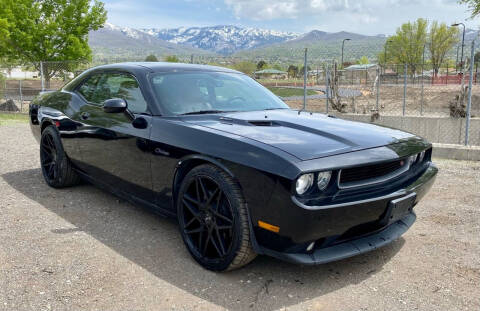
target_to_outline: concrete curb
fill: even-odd
[[[468,146],[453,144],[445,144],[433,143],[433,157],[449,159],[459,160],[480,161],[480,146]]]

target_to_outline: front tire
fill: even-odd
[[[186,175],[181,184],[177,199],[177,213],[180,231],[184,242],[193,258],[206,269],[216,271],[225,271],[239,268],[247,264],[255,258],[256,254],[253,250],[251,244],[247,206],[238,184],[233,178],[217,167],[212,165],[206,164],[194,168]]]
[[[74,170],[70,161],[65,153],[57,130],[52,126],[46,127],[42,133],[40,143],[40,158],[42,173],[45,180],[48,185],[55,188],[61,188],[75,185],[79,183],[80,179],[78,175]]]

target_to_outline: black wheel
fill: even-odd
[[[43,176],[47,184],[52,187],[59,188],[70,186],[77,184],[80,180],[78,174],[74,171],[72,166],[63,149],[58,132],[53,126],[47,126],[42,133],[40,144],[40,159]]]
[[[248,222],[247,206],[237,183],[227,174],[222,170],[212,165],[202,165],[192,169],[183,180],[177,197],[177,212],[180,230],[184,241],[190,253],[197,262],[207,269],[215,271],[231,270],[242,267],[254,259],[256,255],[251,246],[250,233]]]

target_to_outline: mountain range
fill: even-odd
[[[207,27],[185,27],[169,29],[137,29],[117,26],[106,22],[104,27],[89,34],[89,43],[93,52],[94,59],[98,61],[127,60],[142,60],[149,54],[155,54],[159,59],[167,55],[176,55],[183,61],[189,61],[191,54],[195,57],[216,59],[223,57],[253,59],[263,59],[283,62],[302,61],[304,48],[308,48],[309,59],[327,59],[339,56],[341,52],[342,40],[347,38],[352,39],[345,43],[344,57],[345,61],[357,59],[365,55],[371,60],[376,59],[378,54],[382,51],[386,39],[385,35],[371,36],[342,31],[333,33],[315,30],[303,34],[253,28],[246,28],[230,25],[223,25]],[[467,30],[466,39],[479,35],[477,31]]]
[[[251,49],[271,44],[278,43],[297,38],[299,35],[295,33],[280,32],[271,30],[266,30],[254,28],[242,28],[237,26],[227,25],[207,27],[199,27],[167,29],[141,29],[146,33],[158,38],[172,43],[183,44],[224,55],[229,55],[241,50]]]

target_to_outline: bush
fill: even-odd
[[[177,56],[175,55],[170,55],[168,56],[167,56],[164,58],[165,62],[169,62],[176,63],[180,62]]]
[[[3,99],[4,94],[5,82],[6,78],[4,77],[2,73],[0,73],[0,100]]]
[[[148,55],[145,59],[146,62],[158,62],[158,60],[156,56],[152,54]]]
[[[256,68],[256,64],[252,62],[247,61],[244,61],[237,63],[233,66],[235,70],[242,72],[248,75],[252,75],[254,71],[255,73]]]

